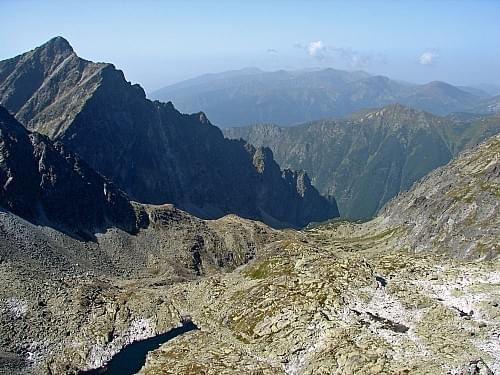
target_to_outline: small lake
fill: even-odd
[[[186,321],[181,327],[175,328],[165,333],[143,340],[134,342],[126,346],[119,352],[104,366],[100,368],[86,371],[80,371],[77,375],[131,375],[135,374],[144,366],[148,352],[158,349],[159,346],[170,340],[187,332],[198,329],[198,328],[192,321]]]

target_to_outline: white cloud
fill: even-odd
[[[422,65],[434,65],[438,57],[438,55],[436,52],[430,51],[424,51],[419,58],[419,63]]]
[[[317,58],[321,59],[325,56],[323,54],[325,47],[322,41],[312,41],[314,42],[310,42],[307,48],[309,55]]]
[[[313,41],[305,45],[299,43],[293,44],[294,48],[304,50],[309,56],[328,64],[332,63],[346,65],[350,68],[360,69],[373,62],[386,63],[386,58],[381,54],[376,54],[364,53],[355,50],[350,47],[337,47],[329,45],[325,45],[321,39],[316,41]]]

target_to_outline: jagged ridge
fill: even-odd
[[[174,203],[179,207],[204,218],[216,218],[228,213],[265,221],[275,226],[303,226],[310,222],[338,216],[335,200],[322,198],[305,177],[301,182],[298,174],[281,171],[269,151],[258,151],[242,142],[226,140],[218,128],[212,126],[203,113],[188,115],[179,113],[172,104],[148,101],[141,87],[127,82],[122,73],[110,64],[97,64],[79,58],[63,38],[55,38],[39,48],[0,63],[0,102],[30,129],[47,135],[53,139],[61,141],[71,150],[76,152],[96,170],[112,180],[135,200],[153,203]],[[262,161],[265,165],[264,174],[255,168],[254,161],[261,154],[267,155]],[[23,83],[30,82],[29,88]]]
[[[242,138],[255,145],[271,147],[277,160],[283,167],[306,170],[311,177],[313,183],[322,193],[335,196],[339,205],[341,216],[349,218],[371,218],[390,199],[400,192],[410,188],[413,183],[437,167],[445,164],[461,150],[499,132],[500,128],[500,117],[482,118],[474,116],[466,120],[460,120],[449,117],[439,117],[397,104],[378,109],[366,110],[356,114],[346,120],[324,120],[286,128],[281,128],[274,125],[256,125],[251,127],[224,129],[226,136],[233,138]]]

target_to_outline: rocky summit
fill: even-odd
[[[332,195],[336,197],[342,217],[352,219],[365,219],[373,217],[384,204],[399,193],[410,188],[412,184],[436,168],[445,164],[462,150],[500,132],[500,116],[487,117],[461,114],[442,117],[396,104],[381,108],[361,111],[344,120],[325,120],[284,128],[269,124],[261,124],[248,127],[224,129],[226,136],[237,139],[242,138],[255,145],[270,147],[282,167],[305,170],[311,177],[313,185],[325,195]]]
[[[79,58],[65,39],[58,37],[29,52],[0,62],[0,103],[12,113],[28,129],[47,136],[52,140],[62,142],[67,149],[76,153],[95,170],[113,182],[135,200],[148,203],[171,203],[202,218],[216,218],[232,212],[247,218],[260,220],[277,227],[301,227],[313,221],[322,221],[339,215],[334,198],[323,198],[310,183],[309,178],[302,173],[281,170],[269,150],[256,148],[241,141],[226,140],[219,129],[211,124],[203,113],[188,115],[179,113],[171,103],[152,102],[146,98],[143,89],[126,81],[122,72],[110,64],[90,62]]]

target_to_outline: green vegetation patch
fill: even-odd
[[[247,267],[243,272],[244,275],[252,279],[264,279],[272,276],[274,277],[278,276],[291,275],[293,271],[293,266],[289,262],[285,262],[282,260],[272,258],[274,259],[265,260],[257,263],[253,265]]]

